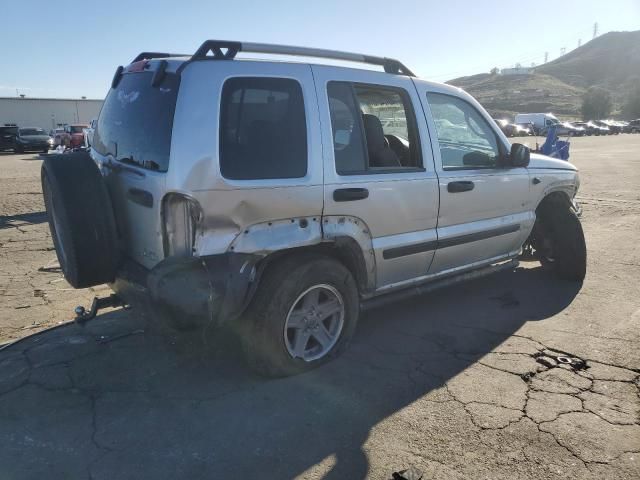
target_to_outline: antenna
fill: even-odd
[[[598,24],[599,23],[595,22],[593,28],[593,38],[597,38],[596,37],[598,34]]]

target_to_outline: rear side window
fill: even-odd
[[[174,115],[179,84],[179,77],[174,74],[167,74],[159,87],[151,86],[153,72],[125,73],[116,88],[111,90],[107,96],[99,117],[94,135],[93,148],[102,155],[110,154],[120,161],[137,165],[151,170],[166,171],[169,165],[170,149]]]
[[[409,97],[403,89],[385,86],[332,81],[328,83],[327,89],[333,137],[336,171],[342,175],[369,173],[382,173],[421,168],[422,163],[415,117]]]
[[[226,80],[222,91],[220,129],[220,167],[224,178],[241,180],[298,178],[303,177],[307,174],[307,137],[305,111],[302,90],[298,82],[291,79],[256,77],[239,77]]]

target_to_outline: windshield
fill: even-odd
[[[46,133],[43,129],[39,128],[21,128],[19,131],[21,136],[40,135],[46,135]]]
[[[148,169],[163,171],[168,170],[172,127],[179,83],[179,76],[168,73],[159,87],[151,87],[152,72],[124,74],[117,87],[109,92],[99,117],[94,135],[94,148],[100,155],[111,155],[120,161],[135,164]]]
[[[83,132],[83,128],[86,128],[82,126],[70,126],[70,133],[74,134],[75,133],[81,133]]]

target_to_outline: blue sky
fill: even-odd
[[[30,97],[104,98],[115,67],[128,63],[140,50],[193,52],[204,39],[210,38],[299,45],[351,51],[398,58],[423,78],[439,81],[486,71],[495,66],[501,67],[542,62],[547,50],[551,59],[558,57],[561,48],[574,49],[581,38],[583,43],[591,39],[594,22],[598,22],[600,33],[640,29],[640,0],[553,0],[553,9],[542,6],[545,2],[482,0],[468,1],[456,0],[436,1],[376,0],[268,1],[160,0],[46,1],[3,1],[0,35],[3,55],[0,71],[0,96],[16,96],[16,89]]]

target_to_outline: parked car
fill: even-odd
[[[54,148],[58,147],[59,145],[63,144],[63,139],[65,136],[65,132],[64,127],[59,127],[52,129],[49,133],[49,134],[54,140]]]
[[[70,147],[73,148],[81,147],[85,145],[85,135],[84,131],[89,126],[86,124],[76,124],[72,125],[68,125],[67,132],[70,137]]]
[[[498,119],[494,118],[493,120],[507,137],[511,137],[515,136],[516,128],[516,126],[508,121],[507,119]]]
[[[613,134],[619,134],[623,131],[622,130],[620,126],[614,122],[607,120],[596,120],[595,123],[600,126],[605,127],[608,129],[608,134],[612,135]]]
[[[0,127],[0,151],[14,150],[16,144],[15,140],[18,134],[18,127],[14,125],[5,125]]]
[[[589,122],[573,122],[573,125],[579,127],[583,128],[585,130],[585,134],[590,136],[595,135],[597,136],[603,134],[608,134],[608,128],[599,126],[590,120]]]
[[[83,147],[85,144],[85,135],[84,130],[89,126],[86,124],[73,124],[71,125],[66,125],[62,133],[57,134],[54,141],[55,146],[62,145],[68,148],[73,148]]]
[[[531,124],[527,124],[525,123],[523,124],[516,124],[519,133],[518,136],[526,136],[535,135],[534,130]]]
[[[632,130],[631,122],[625,121],[619,121],[621,122],[617,122],[621,125],[622,131],[622,133],[633,133]]]
[[[53,139],[46,133],[44,129],[36,127],[20,127],[18,130],[18,134],[15,139],[14,153],[22,153],[28,151],[40,151],[46,154],[53,146]]]
[[[529,126],[523,126],[512,123],[505,119],[493,119],[499,127],[507,137],[511,137],[526,136],[532,134],[531,130]]]
[[[640,119],[630,120],[628,127],[629,133],[640,133]]]
[[[569,122],[560,122],[552,125],[556,130],[556,134],[559,136],[583,136],[585,133],[585,129],[581,127],[577,127],[573,125]],[[548,126],[543,128],[540,132],[541,135],[546,135],[551,127],[552,126]]]
[[[87,127],[83,130],[85,143],[84,144],[85,148],[90,148],[92,144],[93,140],[93,136],[95,129],[95,125],[97,121],[97,119],[92,119]]]
[[[161,311],[176,318],[236,327],[250,365],[262,374],[277,376],[299,373],[323,364],[343,351],[355,331],[361,307],[474,278],[503,269],[513,269],[523,248],[536,256],[549,271],[576,282],[585,278],[586,247],[574,200],[580,183],[577,169],[568,162],[533,153],[524,145],[510,142],[475,98],[455,87],[421,80],[398,60],[343,52],[253,43],[206,41],[191,58],[162,53],[141,53],[130,65],[117,69],[96,126],[91,152],[68,153],[64,161],[46,158],[42,170],[44,198],[56,252],[66,278],[76,289],[109,282],[122,299],[135,307],[140,296],[152,298]],[[274,61],[233,60],[237,51],[320,57],[382,66],[385,72],[316,64]],[[386,131],[382,120],[396,118]]]
[[[561,122],[559,129],[566,133],[565,134],[572,136],[582,136],[586,135],[586,130],[583,126],[578,126],[570,122]]]

